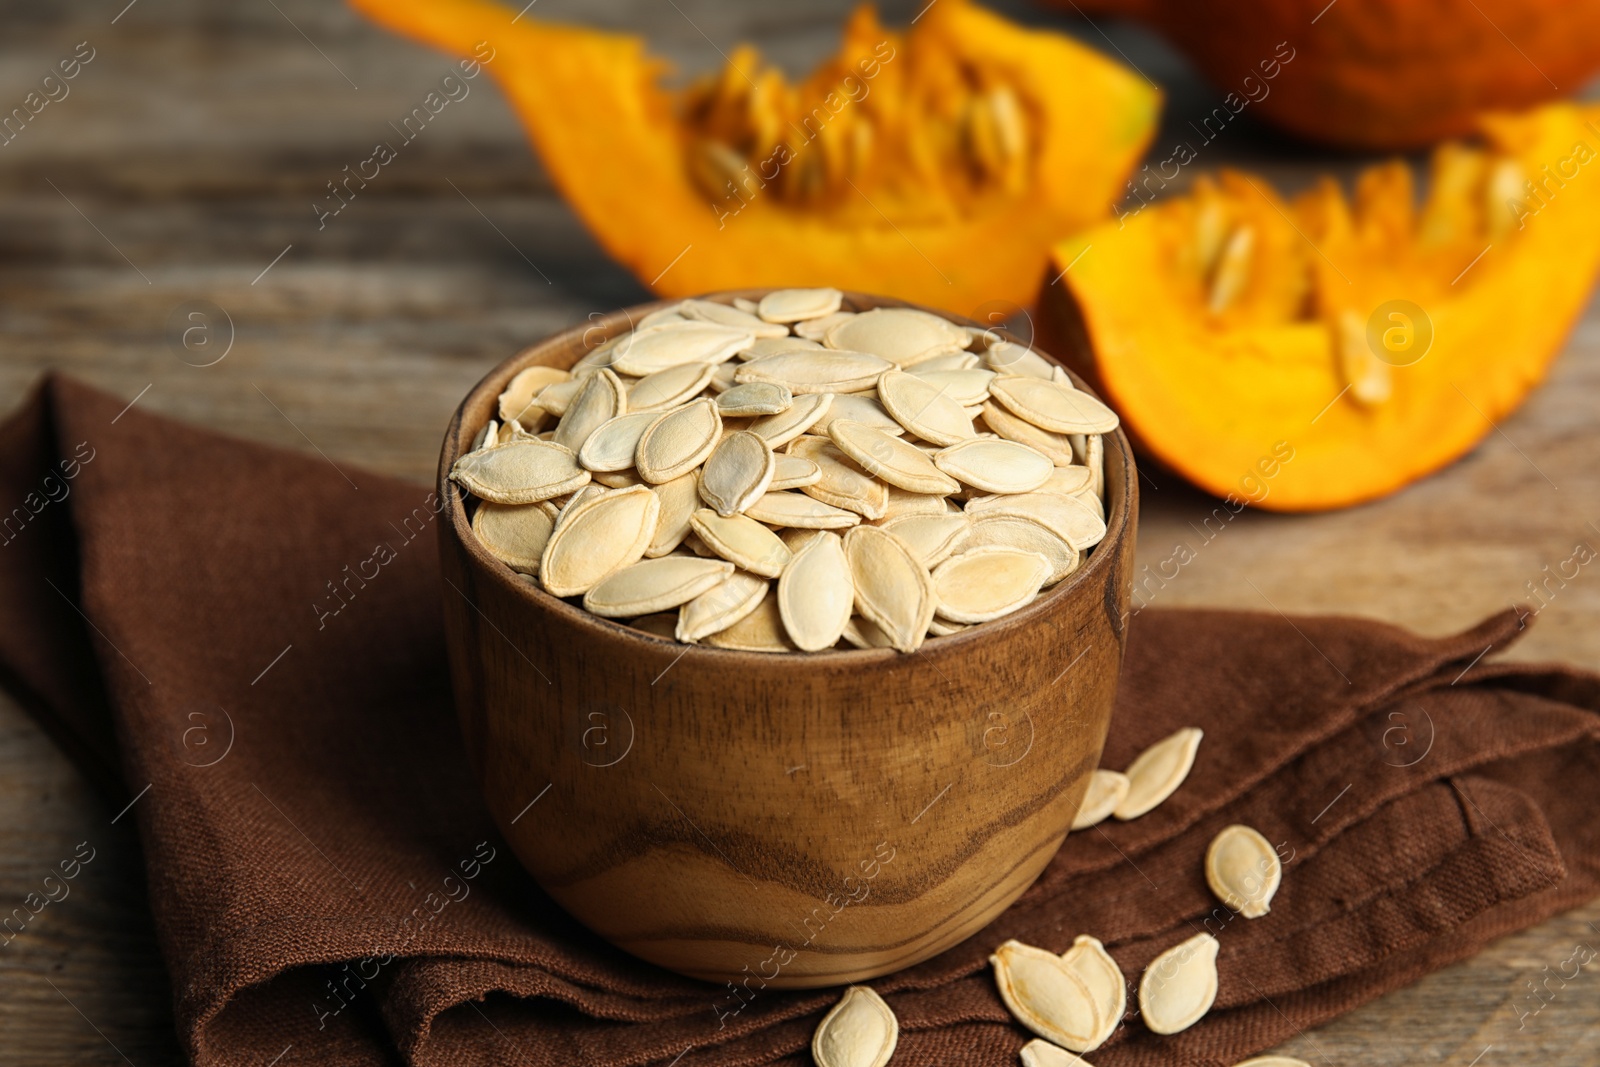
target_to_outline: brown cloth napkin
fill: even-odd
[[[747,998],[634,961],[585,932],[541,894],[496,836],[467,771],[448,695],[439,602],[432,493],[419,486],[179,425],[55,376],[0,433],[0,564],[0,680],[136,815],[181,1035],[195,1063],[370,1064],[805,1064],[811,1029],[838,993],[759,990]],[[1075,833],[1041,880],[989,928],[937,958],[875,982],[902,1021],[896,1064],[1011,1064],[1028,1035],[1008,1019],[985,964],[992,947],[1011,936],[1060,952],[1081,932],[1102,938],[1132,983],[1154,954],[1204,928],[1221,940],[1217,1007],[1188,1032],[1157,1038],[1131,1013],[1095,1064],[1230,1064],[1600,892],[1600,678],[1568,669],[1485,663],[1520,627],[1510,611],[1455,637],[1428,640],[1373,621],[1151,609],[1135,617],[1105,765],[1123,767],[1141,748],[1182,725],[1207,732],[1190,780],[1146,818]],[[1210,837],[1234,821],[1257,826],[1285,857],[1284,882],[1268,917],[1246,921],[1214,903],[1200,862]]]

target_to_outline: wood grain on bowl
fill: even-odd
[[[493,558],[471,536],[466,502],[447,476],[514,373],[534,363],[565,367],[658,305],[624,310],[525,350],[487,376],[462,403],[448,431],[440,464],[444,601],[458,708],[468,750],[495,819],[523,863],[551,896],[587,926],[630,953],[685,974],[757,988],[821,986],[864,980],[923,960],[977,932],[1031,884],[1060,847],[1101,753],[1121,660],[1138,492],[1130,451],[1119,432],[1105,438],[1109,532],[1079,571],[1012,616],[927,642],[915,655],[874,649],[771,656],[673,643],[593,615],[549,595]],[[849,293],[846,306],[861,309],[899,303]]]

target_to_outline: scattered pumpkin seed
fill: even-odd
[[[1281,883],[1282,866],[1276,851],[1265,837],[1251,827],[1235,823],[1220,831],[1208,848],[1204,862],[1207,883],[1223,904],[1247,918],[1257,918],[1269,913],[1271,900]]]
[[[1173,1034],[1192,1026],[1212,1008],[1218,989],[1216,959],[1219,946],[1215,936],[1202,932],[1161,953],[1145,969],[1139,987],[1140,1012],[1145,1025],[1156,1034]]]
[[[818,1025],[812,1040],[812,1054],[816,1067],[885,1067],[898,1044],[898,1023],[891,1009],[873,990],[864,986],[851,986]]]
[[[1128,777],[1119,772],[1102,769],[1097,769],[1092,772],[1086,794],[1071,824],[1071,830],[1085,829],[1096,825],[1109,817],[1126,796],[1130,785]]]
[[[1001,945],[990,958],[1000,996],[1015,1019],[1033,1033],[1061,1047],[1081,1053],[1095,1046],[1095,1037],[1103,1029],[1096,1000],[1075,969],[1054,953],[1009,939]]]
[[[1024,1045],[1019,1054],[1022,1067],[1093,1067],[1088,1062],[1077,1055],[1041,1038],[1034,1038]]]
[[[1199,728],[1182,728],[1143,751],[1124,772],[1130,781],[1129,793],[1113,812],[1120,821],[1133,819],[1149,812],[1175,792],[1191,770],[1203,733]]]
[[[1080,979],[1094,1001],[1100,1026],[1087,1047],[1078,1051],[1092,1051],[1102,1045],[1117,1029],[1126,1010],[1126,983],[1122,971],[1097,938],[1081,934],[1061,957],[1063,961]]]

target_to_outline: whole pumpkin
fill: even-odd
[[[1276,125],[1308,139],[1356,147],[1405,148],[1472,133],[1476,115],[1487,109],[1520,108],[1576,92],[1600,66],[1600,0],[1239,0],[1205,5],[1191,0],[1058,0],[1060,6],[1135,19],[1158,31],[1222,89],[1252,100],[1251,110]],[[1271,62],[1285,43],[1295,57],[1269,86],[1261,76],[1262,64]]]

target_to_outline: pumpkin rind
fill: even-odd
[[[1483,150],[1447,144],[1438,151],[1428,202],[1412,210],[1409,174],[1389,163],[1361,176],[1352,206],[1330,180],[1286,205],[1262,178],[1226,173],[1219,184],[1197,182],[1195,194],[1153,204],[1124,221],[1089,230],[1057,246],[1048,278],[1073,265],[1041,298],[1040,335],[1047,348],[1068,360],[1119,413],[1139,448],[1211,493],[1279,511],[1320,511],[1378,498],[1444,466],[1472,449],[1541,381],[1588,298],[1600,261],[1600,109],[1557,104],[1519,115],[1497,114],[1482,118]],[[1414,363],[1381,367],[1391,389],[1388,399],[1362,402],[1339,359],[1346,319],[1360,327],[1395,299],[1424,309],[1414,325],[1432,324],[1432,346]],[[1233,225],[1250,225],[1260,235],[1250,281],[1236,302],[1218,313],[1208,308],[1206,279],[1193,251],[1195,229],[1208,197],[1223,205]],[[1488,182],[1496,159],[1545,184],[1543,197],[1499,198]]]
[[[882,191],[865,176],[851,196],[823,205],[785,200],[776,188],[745,188],[745,196],[714,204],[691,176],[693,141],[682,110],[685,97],[657,85],[667,65],[649,55],[637,37],[550,24],[483,0],[350,0],[353,6],[384,26],[451,52],[468,56],[484,41],[495,55],[486,68],[502,85],[555,185],[609,254],[664,297],[750,286],[825,286],[869,290],[970,314],[986,301],[1031,302],[1053,238],[1104,217],[1153,133],[1161,94],[1137,74],[1062,35],[1023,29],[964,0],[932,4],[904,36],[883,31],[866,10],[852,18],[840,59],[825,65],[801,89],[812,92],[850,72],[867,90],[855,107],[889,108],[894,100],[950,91],[944,82],[974,68],[1015,88],[1032,130],[1028,168],[978,195],[934,202]],[[938,130],[921,121],[900,132],[904,154],[876,165],[905,190],[935,180],[938,160],[914,157]],[[871,61],[878,74],[868,80],[859,64]],[[824,138],[832,125],[804,130]]]

